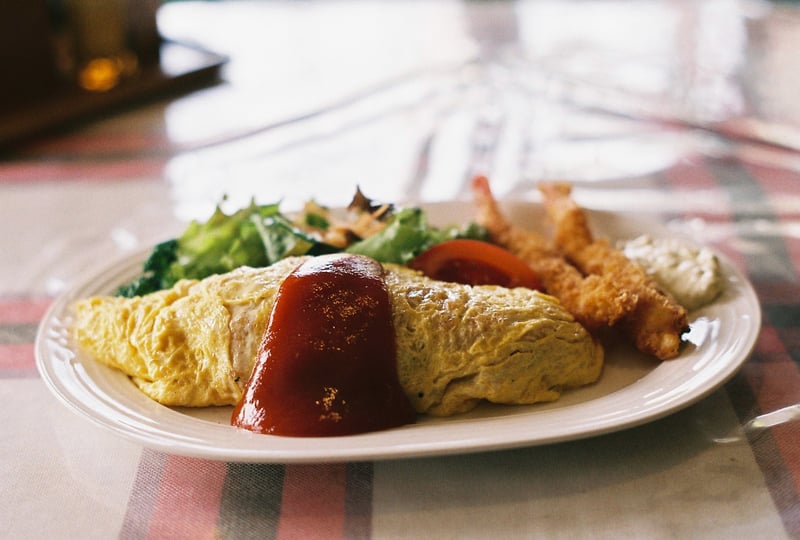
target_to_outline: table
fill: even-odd
[[[760,432],[742,429],[753,417],[800,403],[800,286],[800,114],[796,58],[800,13],[793,4],[726,0],[478,2],[436,0],[423,2],[181,2],[162,6],[159,27],[168,38],[199,44],[229,57],[218,84],[145,101],[4,148],[0,161],[0,250],[0,414],[1,538],[577,538],[800,538],[800,424],[786,420]],[[451,456],[336,463],[256,464],[206,460],[156,451],[123,439],[71,413],[50,394],[37,373],[33,345],[38,325],[52,300],[82,277],[137,249],[178,234],[190,219],[203,219],[225,195],[229,205],[282,199],[289,209],[312,197],[331,206],[345,205],[358,184],[376,199],[417,203],[468,199],[467,180],[475,172],[487,173],[502,200],[536,199],[536,181],[555,178],[572,181],[578,201],[587,207],[654,219],[725,254],[754,285],[763,311],[763,327],[752,354],[732,379],[700,401],[657,421],[615,433],[554,444]]]

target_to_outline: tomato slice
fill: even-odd
[[[409,263],[410,267],[420,271],[425,275],[434,279],[473,285],[491,284],[510,288],[523,286],[532,289],[540,289],[541,285],[537,275],[524,261],[505,249],[487,242],[469,239],[454,239],[437,244],[420,254]]]

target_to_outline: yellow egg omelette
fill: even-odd
[[[603,348],[553,297],[524,288],[507,289],[495,286],[470,286],[433,280],[405,267],[384,264],[386,284],[390,294],[396,339],[398,380],[417,412],[445,416],[469,411],[482,400],[505,404],[526,404],[557,400],[564,390],[594,383],[602,373]],[[237,404],[250,374],[281,282],[305,257],[294,257],[265,268],[246,267],[200,280],[183,280],[170,289],[132,298],[98,296],[75,302],[72,335],[85,354],[128,375],[143,393],[165,405],[199,407]]]

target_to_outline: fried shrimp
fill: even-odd
[[[688,318],[686,310],[669,295],[660,289],[653,279],[637,264],[631,261],[620,251],[611,246],[606,239],[595,239],[591,233],[586,215],[571,197],[571,186],[563,183],[546,183],[539,186],[547,213],[554,226],[554,244],[583,274],[600,276],[612,281],[636,300],[634,308],[621,319],[620,326],[622,331],[631,338],[639,350],[664,360],[678,356],[681,341],[681,335],[688,330]]]
[[[525,261],[538,275],[546,292],[559,299],[561,303],[578,321],[591,330],[614,325],[636,306],[636,297],[616,286],[612,279],[599,275],[584,276],[578,269],[568,263],[550,244],[545,238],[534,232],[512,225],[501,212],[485,177],[480,176],[473,179],[472,188],[477,206],[476,221],[488,230],[492,241],[504,247]]]

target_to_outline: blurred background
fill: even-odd
[[[792,66],[800,40],[798,17],[794,4],[761,0],[533,0],[502,1],[418,0],[393,2],[340,0],[312,1],[7,0],[4,4],[0,65],[5,73],[0,110],[0,144],[9,152],[30,150],[19,142],[74,122],[122,113],[134,105],[157,108],[152,116],[169,152],[214,145],[373,98],[394,101],[394,106],[420,105],[440,111],[459,107],[458,100],[481,105],[487,129],[511,107],[516,115],[535,115],[535,133],[529,134],[537,145],[579,124],[589,131],[591,124],[571,122],[567,109],[594,110],[614,115],[710,129],[799,149],[797,108],[791,106],[800,88],[800,74]],[[166,101],[155,101],[169,92],[173,99]],[[373,116],[387,111],[376,104]]]
[[[152,0],[6,0],[0,20],[0,64],[5,72],[0,111],[0,185],[7,186],[6,201],[27,200],[36,193],[11,189],[34,182],[59,182],[54,209],[75,208],[87,213],[84,229],[115,229],[114,246],[138,245],[163,238],[167,215],[177,231],[188,219],[207,217],[216,204],[243,205],[252,198],[266,202],[281,199],[288,210],[313,197],[328,205],[346,205],[356,185],[366,186],[369,196],[390,201],[444,201],[468,197],[466,182],[473,173],[489,174],[499,197],[534,197],[536,181],[562,177],[585,187],[619,188],[597,191],[592,206],[619,209],[626,192],[642,192],[679,165],[698,156],[736,155],[739,159],[798,170],[800,143],[800,74],[796,59],[800,44],[800,13],[795,3],[760,0],[408,0],[404,1],[296,0],[166,1]],[[135,192],[126,208],[87,202],[80,186],[115,179],[114,189]],[[663,214],[704,209],[702,196],[685,200],[685,208],[665,208],[661,198],[643,197],[634,211]],[[33,218],[10,207],[5,219],[15,225]],[[68,248],[53,248],[51,259]]]

